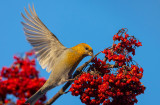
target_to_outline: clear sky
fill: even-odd
[[[160,29],[160,0],[1,0],[0,5],[0,64],[0,68],[3,66],[10,66],[13,61],[12,57],[14,54],[23,53],[31,49],[32,48],[25,38],[20,21],[22,21],[22,18],[20,14],[22,11],[24,14],[24,7],[28,8],[28,4],[34,3],[35,7],[37,13],[40,18],[46,25],[59,39],[66,47],[70,47],[80,43],[84,42],[88,44],[93,48],[95,53],[104,49],[112,44],[112,37],[119,29],[124,28],[128,28],[130,34],[134,35],[141,41],[143,46],[138,48],[136,51],[136,55],[133,59],[137,61],[144,69],[144,76],[142,80],[143,84],[147,87],[145,93],[137,97],[139,101],[137,105],[159,105],[160,83],[160,71],[159,67],[160,51],[160,37],[159,33]],[[82,104],[79,99],[79,97],[74,97],[69,94],[64,95],[57,100],[54,105],[80,105]],[[47,93],[47,97],[50,98],[63,86],[60,86]],[[49,74],[44,70],[37,64],[40,71],[40,75],[43,77],[48,78]],[[89,59],[88,56],[83,62]]]

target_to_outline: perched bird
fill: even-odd
[[[61,44],[61,43],[57,38],[43,23],[39,18],[36,13],[33,5],[32,10],[29,4],[29,8],[30,14],[25,8],[25,12],[27,16],[26,18],[22,13],[22,16],[25,21],[25,23],[23,22],[21,22],[24,27],[24,32],[28,41],[33,47],[36,53],[39,63],[44,70],[46,67],[46,71],[51,73],[48,80],[45,83],[37,92],[26,101],[26,103],[30,103],[30,105],[34,105],[37,100],[42,96],[49,90],[57,86],[62,84],[72,77],[72,74],[75,69],[82,59],[87,56],[93,56],[93,51],[91,47],[87,44],[83,43],[81,43],[73,47],[69,48],[67,48]]]

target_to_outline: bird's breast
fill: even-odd
[[[66,55],[66,57],[65,62],[68,64],[66,65],[74,66],[75,65],[76,67],[83,58],[83,56],[76,52],[71,50],[72,51],[69,51]]]
[[[49,78],[52,85],[54,82],[54,86],[56,82],[57,86],[58,85],[63,83],[64,81],[65,80],[66,80],[71,77],[72,74],[75,69],[79,63],[83,58],[83,56],[82,56],[76,52],[72,50],[68,49],[67,49],[55,64],[54,67],[53,72],[52,70],[51,74]]]

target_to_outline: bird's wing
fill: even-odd
[[[22,14],[23,19],[25,20],[25,24],[24,22],[21,22],[24,27],[24,32],[29,43],[34,47],[36,54],[38,60],[40,64],[43,69],[46,68],[46,71],[49,72],[51,71],[54,65],[54,64],[58,58],[67,48],[63,46],[55,35],[51,32],[50,31],[43,23],[39,18],[36,13],[33,5],[33,11],[30,6],[29,4],[29,8],[30,14],[25,8],[25,12],[28,18],[27,18]]]

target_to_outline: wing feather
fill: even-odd
[[[34,29],[41,32],[45,32],[43,30],[39,30],[41,29],[34,26],[27,23],[21,22],[23,25],[24,26],[29,28]]]
[[[21,13],[22,16],[26,23],[22,22],[21,22],[24,28],[24,32],[28,41],[34,48],[36,52],[37,58],[40,64],[43,69],[46,68],[47,72],[50,72],[53,68],[55,63],[58,59],[59,57],[67,48],[62,45],[56,36],[52,33],[50,31],[39,18],[36,13],[33,5],[32,9],[29,4],[29,13],[24,7],[27,18]]]

